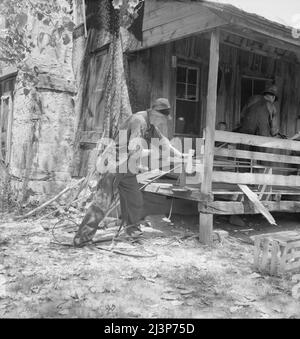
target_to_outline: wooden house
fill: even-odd
[[[206,1],[190,1],[146,0],[143,16],[142,41],[126,51],[130,100],[133,111],[143,110],[149,107],[154,99],[160,97],[170,98],[173,120],[168,127],[168,137],[183,137],[202,138],[204,146],[201,163],[200,184],[189,186],[189,193],[180,196],[172,190],[173,183],[161,185],[157,183],[147,186],[147,191],[156,193],[162,196],[179,197],[196,202],[200,216],[200,240],[208,244],[212,239],[213,214],[231,214],[258,213],[257,209],[249,200],[243,185],[250,185],[258,200],[270,211],[300,212],[300,178],[298,174],[300,144],[297,140],[270,138],[231,132],[239,124],[241,108],[252,95],[261,94],[267,85],[275,83],[279,89],[278,109],[280,121],[280,132],[292,138],[300,129],[300,40],[293,37],[292,28],[268,20],[257,15],[245,12],[233,6]],[[216,143],[243,144],[264,147],[264,151],[258,152],[214,147]],[[99,133],[101,126],[101,117],[96,117],[89,127],[82,131],[83,135]],[[228,131],[216,131],[217,122],[226,122]],[[216,169],[216,157],[223,159],[221,171]],[[241,170],[243,160],[250,161],[247,172]],[[262,159],[276,164],[272,166],[262,166]],[[102,58],[103,50],[99,49],[98,61]],[[85,144],[93,144],[90,138]],[[93,68],[97,63],[97,59],[94,59]]]

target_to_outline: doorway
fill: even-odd
[[[242,110],[245,105],[251,96],[258,95],[262,94],[264,91],[266,87],[272,80],[268,78],[263,78],[248,76],[242,76],[241,85],[241,105],[240,109]]]

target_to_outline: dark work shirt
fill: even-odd
[[[262,95],[255,103],[243,109],[243,114],[241,122],[241,126],[239,130],[240,133],[252,134],[257,135],[271,137],[269,136],[274,136],[278,133],[277,118],[275,105],[265,100]]]

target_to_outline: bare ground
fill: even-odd
[[[293,285],[290,277],[272,277],[255,273],[253,266],[253,245],[244,241],[236,234],[241,232],[235,230],[222,219],[216,221],[216,226],[227,228],[231,234],[221,242],[216,242],[212,248],[201,245],[191,236],[196,233],[196,228],[187,226],[180,218],[172,225],[162,222],[161,216],[151,217],[152,227],[143,227],[144,237],[137,243],[132,243],[124,238],[115,245],[114,250],[141,257],[128,256],[103,250],[110,248],[111,242],[101,244],[102,249],[92,246],[79,249],[55,244],[51,230],[57,219],[42,221],[30,220],[22,222],[5,222],[0,225],[0,318],[50,318],[54,317],[97,318],[155,318],[159,317],[180,318],[300,318],[300,302],[291,297],[291,289]],[[70,242],[75,228],[59,227],[55,233],[59,241]],[[104,234],[114,234],[117,228],[107,228]],[[101,237],[101,232],[96,236]]]

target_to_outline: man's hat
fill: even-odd
[[[170,109],[171,107],[168,99],[164,98],[159,98],[155,100],[152,106],[152,109],[158,111],[160,111],[160,113],[165,114],[163,111],[171,110]],[[169,113],[165,115],[167,115],[170,113],[168,112]]]
[[[275,96],[275,100],[278,100],[278,89],[276,85],[272,85],[272,86],[267,87],[263,93],[264,95],[269,94],[270,94]]]

